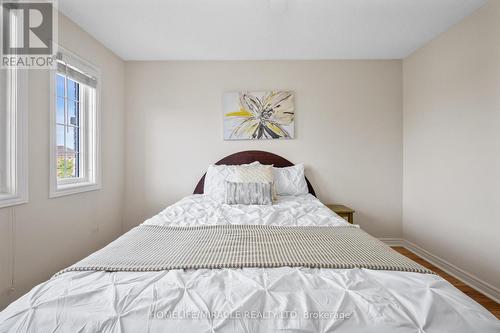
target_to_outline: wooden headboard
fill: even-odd
[[[248,164],[257,161],[262,164],[269,165],[273,165],[276,167],[287,167],[295,165],[283,157],[269,152],[262,151],[252,150],[250,151],[244,151],[232,154],[222,159],[215,163],[217,165],[233,165]],[[194,194],[204,194],[204,187],[205,173],[199,181],[193,193]],[[315,192],[310,182],[306,179],[309,192],[313,195],[316,196]]]

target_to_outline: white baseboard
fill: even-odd
[[[443,259],[442,259],[426,250],[411,242],[403,239],[395,238],[378,238],[389,246],[401,246],[407,249],[423,259],[434,265],[454,277],[498,303],[500,303],[500,289],[480,279],[474,275],[459,268]]]
[[[396,246],[403,246],[404,248],[403,240],[399,238],[379,238],[379,240],[383,242],[389,246],[393,247]]]

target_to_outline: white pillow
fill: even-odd
[[[240,165],[210,165],[207,170],[205,178],[204,187],[204,193],[224,199],[225,193],[225,180],[234,175],[236,168]],[[250,164],[242,164],[245,165],[255,165],[260,163],[254,162]]]
[[[273,168],[274,181],[276,194],[278,195],[285,196],[285,195],[292,196],[300,195],[309,193],[304,173],[304,164],[298,164],[293,166],[281,168]]]

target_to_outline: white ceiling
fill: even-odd
[[[59,0],[60,10],[67,16],[125,60],[169,60],[173,59],[192,60],[309,59],[396,59],[403,58],[483,5],[488,0],[84,0]]]

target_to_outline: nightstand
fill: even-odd
[[[352,224],[353,222],[353,215],[355,212],[354,210],[346,206],[338,204],[326,204],[327,207],[345,219],[350,223]]]

